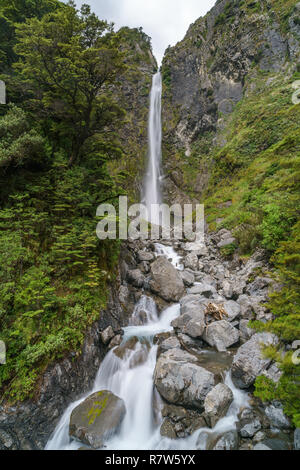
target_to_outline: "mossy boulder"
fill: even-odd
[[[102,448],[106,440],[114,434],[119,429],[126,412],[124,401],[109,391],[103,390],[92,394],[77,407],[72,412],[70,420],[69,432],[70,436],[95,449]]]

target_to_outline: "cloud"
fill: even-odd
[[[145,32],[152,38],[152,42],[154,53],[159,63],[161,62],[165,49],[170,45],[174,45],[183,38],[190,24],[203,15],[215,4],[215,0],[84,0],[77,0],[78,7],[83,3],[88,3],[99,17],[115,23],[117,28],[122,26],[137,27],[142,26]]]

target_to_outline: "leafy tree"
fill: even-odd
[[[123,117],[124,113],[114,100],[112,86],[124,68],[123,56],[118,47],[119,36],[113,32],[113,27],[105,21],[101,21],[90,10],[89,6],[83,5],[79,13],[72,2],[67,8],[45,15],[41,20],[34,18],[17,26],[18,44],[14,50],[21,58],[16,67],[27,91],[31,93],[30,107],[43,121],[48,134],[57,140],[62,147],[69,149],[69,161],[70,167],[85,155],[105,149],[108,158],[114,158],[116,153],[109,134],[109,125]]]

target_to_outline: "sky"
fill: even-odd
[[[82,0],[75,1],[79,7],[83,2],[91,5],[93,11],[102,19],[114,22],[117,30],[120,26],[138,27],[142,26],[145,33],[149,35],[152,39],[153,52],[160,65],[165,49],[170,45],[175,45],[178,41],[182,40],[190,24],[200,17],[205,15],[215,4],[216,0]]]

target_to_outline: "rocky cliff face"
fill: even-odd
[[[174,47],[168,49],[163,62],[162,70],[164,86],[164,129],[165,147],[164,152],[165,170],[167,177],[166,192],[170,199],[180,199],[182,190],[188,191],[198,197],[207,186],[213,163],[210,159],[205,157],[215,145],[221,147],[226,143],[220,135],[234,109],[247,93],[251,79],[261,73],[283,73],[287,76],[291,76],[299,59],[299,50],[300,28],[299,24],[300,4],[294,1],[283,2],[266,0],[220,0],[208,14],[191,25],[184,39]],[[193,150],[197,141],[198,146],[197,151],[204,156],[198,162],[193,162]]]

